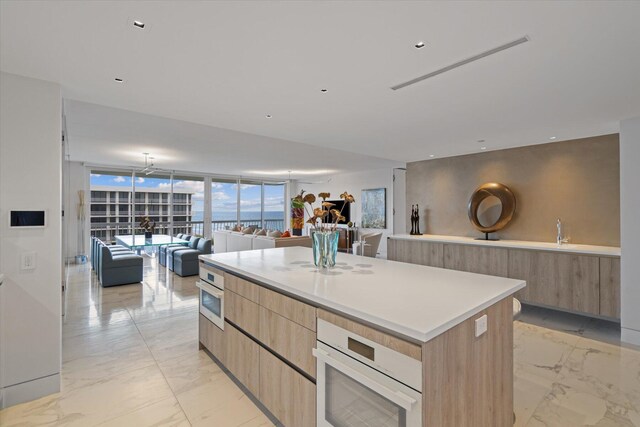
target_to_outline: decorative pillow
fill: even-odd
[[[254,235],[259,236],[266,236],[267,234],[267,230],[265,229],[259,229],[261,230],[256,230],[254,233]]]
[[[276,230],[275,231],[271,231],[266,234],[269,237],[277,238],[282,237],[282,233],[280,231]]]
[[[287,230],[283,233],[282,233],[281,237],[285,238],[286,237],[291,237],[291,234],[289,230]]]
[[[242,230],[242,227],[240,225],[236,225],[236,226],[232,228],[232,231],[234,231],[238,232]]]
[[[242,228],[241,232],[244,234],[253,234],[255,230],[255,227],[244,227],[246,228]]]

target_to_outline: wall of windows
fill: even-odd
[[[150,175],[137,176],[134,171],[129,172],[100,170],[92,170],[90,174],[90,224],[91,235],[112,242],[116,235],[143,234],[144,230],[139,227],[142,217],[148,217],[156,223],[155,234],[172,234],[183,233],[210,237],[212,231],[231,228],[239,224],[246,226],[251,225],[263,228],[285,230],[285,183],[221,179],[209,177],[155,172]]]

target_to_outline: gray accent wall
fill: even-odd
[[[407,213],[412,204],[420,204],[421,228],[422,233],[476,237],[482,235],[472,227],[467,215],[467,203],[474,190],[485,182],[499,182],[508,186],[515,194],[517,202],[516,212],[510,224],[495,235],[501,239],[556,242],[556,219],[561,218],[571,243],[613,246],[620,246],[620,175],[619,134],[601,136],[445,158],[407,163]]]

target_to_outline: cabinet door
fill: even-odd
[[[313,383],[280,360],[264,348],[260,348],[260,383],[259,400],[285,427],[316,427],[316,387]]]
[[[600,297],[599,292],[599,257],[526,250],[509,250],[509,277],[527,281],[527,286],[515,296],[526,302],[537,303],[586,313],[599,314]]]
[[[210,321],[204,316],[200,314],[199,317],[199,337],[200,343],[210,351],[221,363],[225,364],[224,358],[225,354],[224,341],[224,332]]]
[[[259,291],[260,286],[257,285],[233,275],[225,272],[225,289],[233,292],[253,302],[258,303]]]
[[[259,341],[291,363],[314,378],[316,377],[316,361],[312,354],[312,350],[316,345],[316,333],[269,310],[260,306],[260,330]]]
[[[620,279],[620,258],[614,258],[600,257],[600,315],[616,318],[620,318],[620,288],[621,284]]]
[[[232,322],[249,334],[257,338],[259,334],[259,305],[235,293],[225,289],[225,318]]]
[[[303,326],[312,331],[316,331],[316,308],[310,305],[273,291],[263,287],[259,287],[259,293],[260,299],[259,304],[264,307],[298,324]]]
[[[259,359],[260,355],[259,350],[259,345],[228,323],[225,323],[225,365],[236,378],[256,396],[259,394]]]
[[[508,271],[508,249],[456,244],[444,244],[444,267],[450,269],[490,275],[502,277],[507,277]]]
[[[443,267],[443,249],[444,245],[441,243],[413,240],[388,239],[388,259],[403,262],[436,267]]]

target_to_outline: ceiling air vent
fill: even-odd
[[[508,49],[527,42],[530,40],[527,35],[516,40],[486,51],[437,70],[391,87],[392,90],[398,90],[446,72],[497,53]]]

